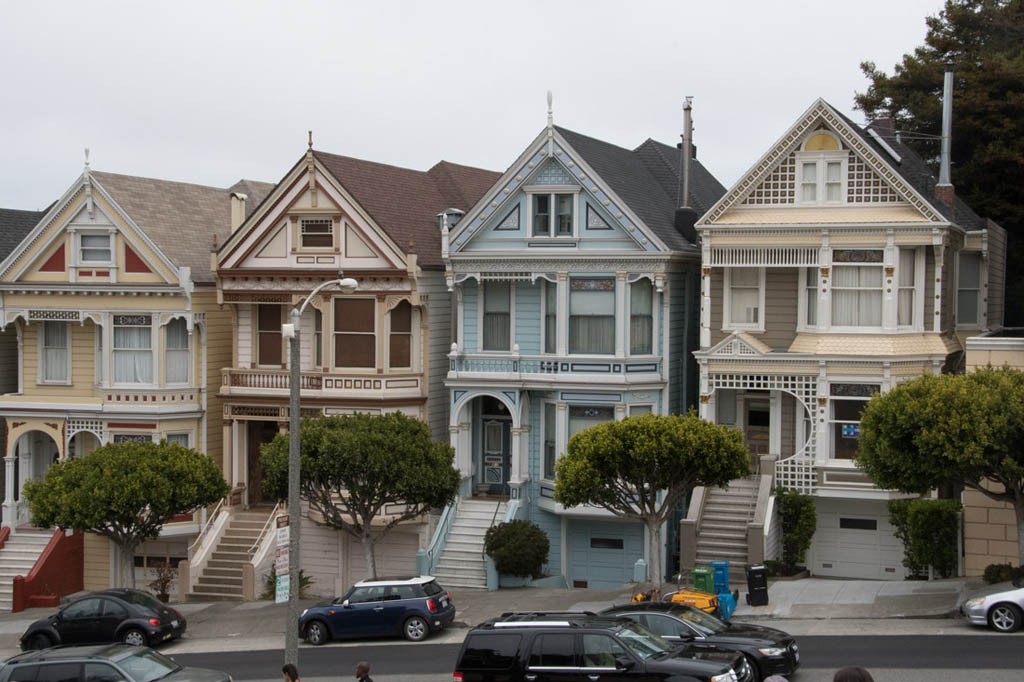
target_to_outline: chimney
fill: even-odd
[[[231,229],[232,233],[239,228],[245,219],[245,210],[247,195],[239,192],[231,192]]]
[[[675,212],[674,225],[677,231],[688,241],[695,244],[697,237],[694,226],[698,216],[697,211],[690,207],[690,183],[693,153],[692,138],[692,97],[686,97],[683,109],[684,117],[684,128],[681,155],[680,177],[679,193],[677,199],[677,208]]]
[[[882,116],[874,119],[872,122],[876,129],[890,134],[895,133],[895,123],[892,116]]]
[[[955,194],[950,175],[950,159],[952,112],[953,64],[947,64],[944,76],[944,82],[942,106],[942,123],[940,169],[938,182],[935,188],[935,197],[953,208]]]

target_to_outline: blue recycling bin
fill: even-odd
[[[731,616],[735,610],[737,605],[735,597],[733,594],[726,591],[717,595],[719,604],[718,611],[718,615],[727,622],[731,620]]]
[[[710,561],[709,566],[714,570],[714,584],[715,592],[720,594],[729,592],[729,571],[730,561]]]

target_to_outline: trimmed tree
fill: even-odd
[[[650,569],[654,588],[661,589],[662,575],[659,529],[672,512],[696,486],[725,486],[732,480],[749,474],[749,457],[739,430],[704,421],[692,413],[678,416],[642,415],[596,425],[573,436],[568,442],[568,453],[557,462],[554,499],[566,507],[588,504],[600,507],[618,516],[643,522],[648,531]]]
[[[1024,565],[1024,371],[987,368],[963,375],[926,375],[898,386],[885,394],[877,395],[868,402],[861,416],[859,450],[856,461],[881,488],[921,494],[947,484],[961,485],[975,490],[996,501],[1010,503],[1015,508],[1020,559]]]
[[[26,482],[24,492],[35,524],[97,534],[108,538],[118,547],[120,558],[118,583],[124,587],[135,587],[134,556],[138,544],[158,537],[161,527],[173,517],[216,502],[228,493],[228,488],[217,465],[206,455],[180,445],[163,442],[157,443],[114,443],[102,446],[85,456],[58,462],[48,470],[43,480]]]
[[[359,541],[363,547],[369,578],[377,578],[375,546],[398,524],[417,517],[433,508],[444,507],[455,498],[461,481],[460,473],[453,466],[454,452],[449,444],[433,442],[426,423],[400,413],[380,415],[359,414],[336,417],[304,418],[301,424],[301,461],[300,494],[312,510],[322,515],[324,525],[344,531]],[[261,461],[264,472],[264,491],[281,500],[287,496],[289,443],[287,433],[281,433],[262,448]],[[387,518],[383,523],[373,524],[380,517]]]

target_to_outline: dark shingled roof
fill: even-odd
[[[556,130],[593,170],[668,247],[675,250],[692,249],[693,245],[674,228],[674,221],[680,173],[681,153],[677,148],[649,139],[634,150],[624,148],[556,126]],[[727,190],[695,159],[691,165],[690,199],[692,207],[700,214],[712,206]]]
[[[12,209],[0,209],[0,261],[6,259],[16,248],[24,238],[36,225],[49,209],[40,212]]]
[[[441,161],[426,172],[332,154],[315,150],[313,154],[403,251],[417,253],[419,266],[441,267],[441,237],[437,214],[448,208],[468,211],[500,177],[500,173]]]
[[[273,184],[244,180],[227,189],[170,181],[93,171],[91,175],[98,183],[177,267],[191,267],[193,282],[214,282],[210,267],[210,253],[215,237],[220,244],[230,235],[230,195],[233,190],[248,194],[246,209],[249,214],[273,188]]]

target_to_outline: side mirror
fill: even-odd
[[[684,642],[692,642],[695,638],[694,634],[685,628],[680,628],[677,637],[678,640]]]
[[[345,599],[342,603],[341,605],[345,608],[350,608],[350,603],[348,599]]]
[[[635,665],[635,661],[630,658],[626,657],[617,657],[616,660],[616,668],[620,670],[627,670],[632,669]]]

